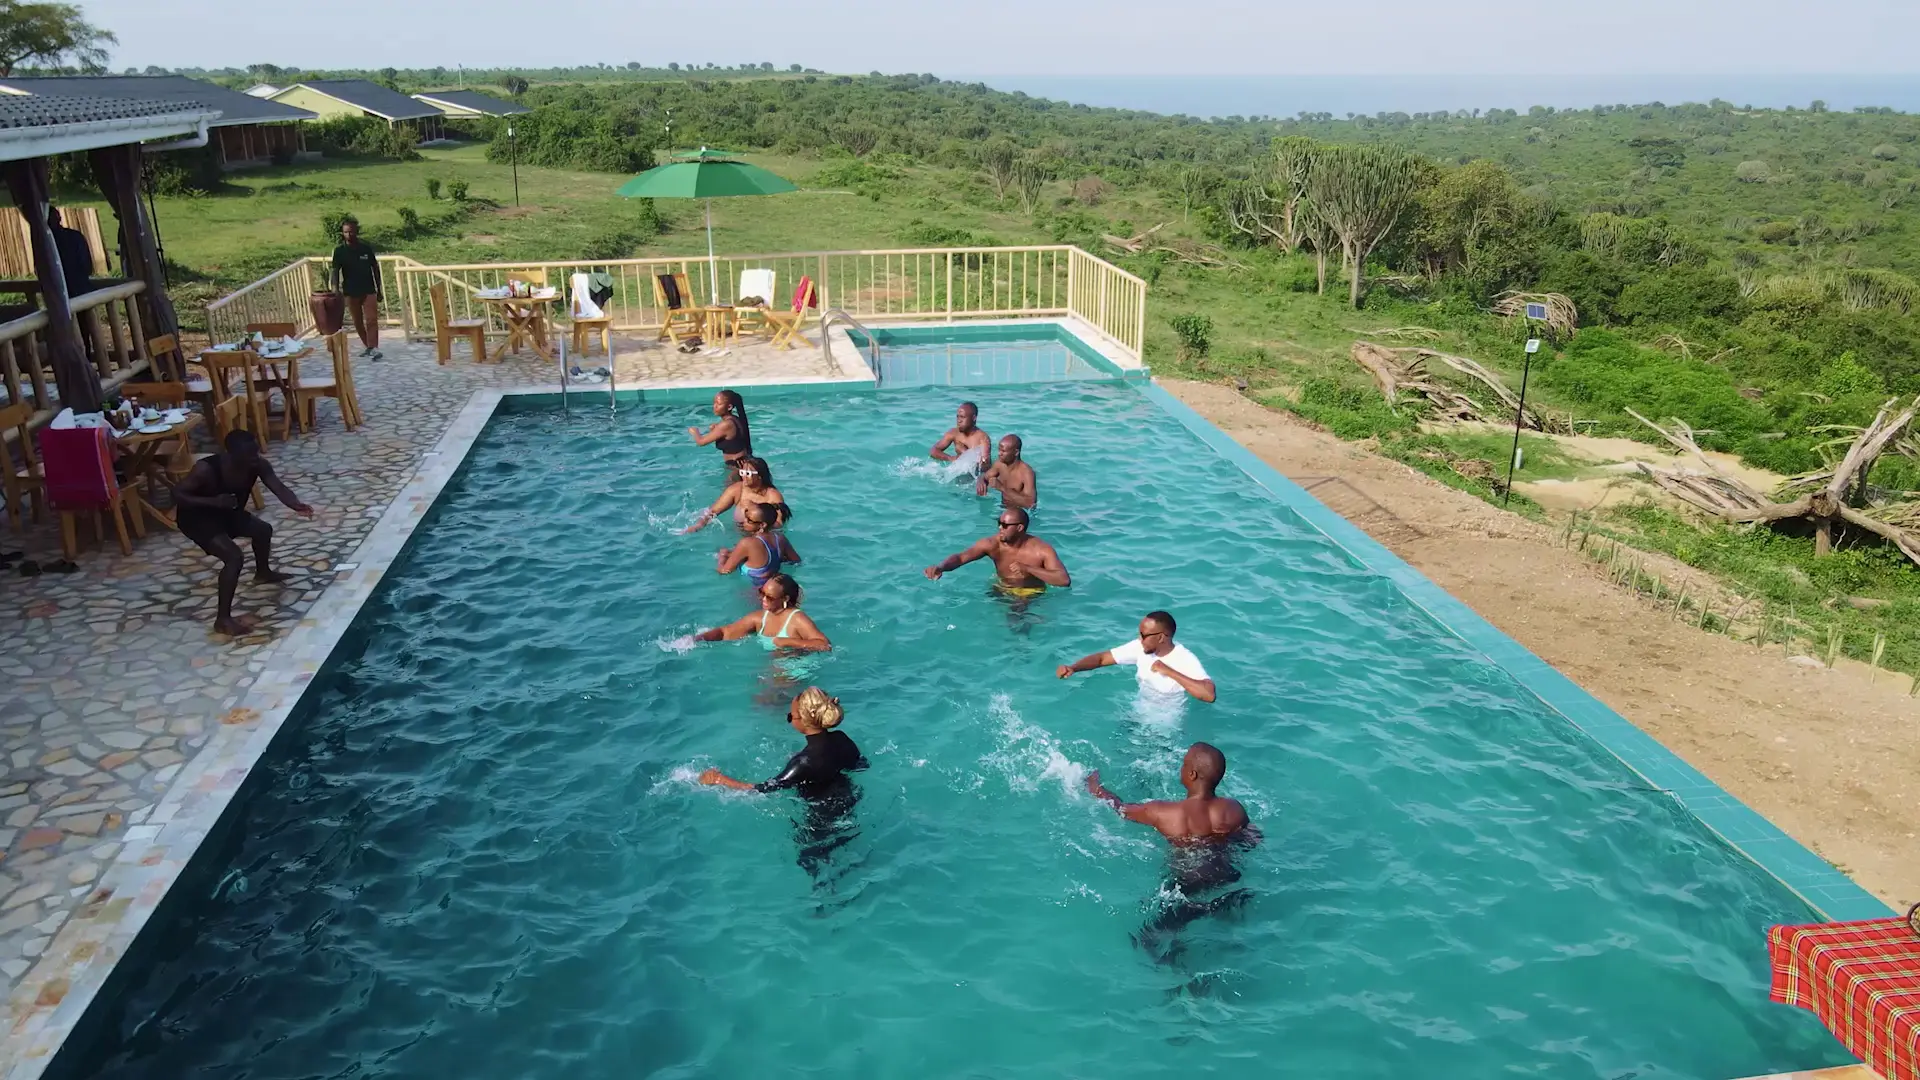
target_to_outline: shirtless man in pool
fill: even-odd
[[[939,564],[925,568],[924,575],[933,581],[965,564],[984,558],[991,558],[995,565],[998,577],[997,584],[1003,590],[1037,591],[1045,586],[1068,587],[1072,584],[1069,574],[1051,544],[1028,533],[1028,514],[1018,507],[1003,506],[998,518],[998,528],[994,535],[981,539],[961,553],[949,556]]]
[[[998,459],[980,475],[976,483],[976,495],[985,496],[991,488],[1001,491],[1003,505],[1033,510],[1037,502],[1037,480],[1034,469],[1021,458],[1023,446],[1019,435],[1009,434],[1000,438]]]
[[[978,411],[976,404],[969,401],[961,404],[956,411],[956,422],[930,450],[931,459],[946,462],[954,462],[971,453],[975,456],[974,469],[977,474],[992,455],[993,443],[988,433],[976,426]],[[953,449],[952,455],[944,452],[949,448]]]

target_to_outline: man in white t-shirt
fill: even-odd
[[[1209,704],[1216,700],[1216,688],[1200,661],[1189,649],[1174,642],[1175,619],[1166,611],[1154,611],[1146,615],[1140,623],[1138,639],[1106,651],[1089,655],[1057,669],[1058,677],[1064,679],[1076,673],[1116,664],[1130,664],[1135,667],[1138,680],[1143,687],[1166,693],[1184,692]]]

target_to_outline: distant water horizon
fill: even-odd
[[[1596,105],[1707,102],[1717,98],[1738,105],[1765,108],[1806,107],[1818,99],[1835,111],[1884,106],[1902,112],[1920,112],[1920,74],[1860,75],[1622,74],[1616,75],[1156,75],[1149,76],[1073,75],[951,75],[943,77],[1070,103],[1209,118],[1233,116],[1293,117],[1303,112],[1366,115],[1503,108],[1524,111],[1535,105],[1582,110]]]

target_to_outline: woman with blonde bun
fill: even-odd
[[[809,686],[794,699],[787,713],[788,723],[806,738],[806,745],[792,756],[778,775],[757,784],[732,778],[711,767],[700,774],[699,783],[746,791],[770,792],[790,788],[810,801],[850,801],[851,784],[845,773],[867,766],[854,740],[836,729],[845,716],[840,701],[816,686]]]

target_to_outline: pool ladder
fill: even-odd
[[[822,359],[831,363],[829,328],[836,322],[842,323],[864,335],[869,347],[868,363],[878,387],[881,378],[880,351],[876,335],[857,320],[853,315],[838,306],[827,310],[822,316],[820,326]]]

